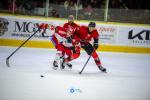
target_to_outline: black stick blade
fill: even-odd
[[[8,59],[7,57],[6,62],[7,67],[10,67],[9,61],[9,57]]]
[[[82,74],[82,72],[79,72],[79,74]]]

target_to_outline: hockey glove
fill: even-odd
[[[94,44],[95,51],[96,50],[98,49],[98,44]]]
[[[67,41],[68,43],[72,43],[72,38],[71,37],[67,37]]]
[[[94,44],[93,45],[95,49],[95,51],[98,47],[98,39],[96,37],[94,40]]]

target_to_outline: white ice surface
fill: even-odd
[[[91,58],[82,75],[77,74],[82,68],[88,57],[88,55],[84,52],[82,52],[81,57],[73,61],[72,60],[73,68],[71,71],[67,69],[63,71],[59,70],[56,71],[52,69],[52,64],[56,51],[49,49],[25,48],[21,48],[17,53],[10,58],[10,63],[11,67],[9,69],[5,64],[5,60],[8,55],[14,51],[16,47],[0,47],[0,100],[150,100],[150,55],[146,54],[136,54],[118,53],[114,53],[102,52],[98,53],[103,64],[103,66],[107,68],[108,72],[107,74],[99,71],[92,59]],[[75,89],[75,92],[71,93],[70,90],[71,88]],[[40,75],[44,75],[46,77],[41,78]]]

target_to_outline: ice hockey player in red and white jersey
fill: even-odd
[[[79,42],[73,41],[72,42],[71,35],[72,37],[75,32],[78,27],[79,29],[79,25],[74,22],[74,16],[73,15],[69,15],[68,18],[68,22],[63,25],[63,28],[68,31],[71,31],[67,33],[70,33],[68,37],[65,39],[67,39],[67,43],[71,44],[73,45],[69,47],[72,51],[70,55],[71,56],[69,56],[66,58],[64,60],[62,64],[63,69],[66,65],[66,63],[67,63],[71,66],[72,65],[68,63],[69,62],[73,60],[73,59],[77,59],[80,55],[80,47],[81,49]]]
[[[69,48],[71,52],[65,51],[68,52],[67,56],[69,57],[64,58],[61,66],[63,67],[61,68],[65,68],[65,66],[69,64],[70,65],[72,64],[68,63],[73,60],[78,58],[80,55],[80,53],[81,47],[79,42],[75,40],[75,37],[73,40],[73,35],[72,34],[74,33],[67,32],[67,38],[65,39],[67,39],[66,43],[68,44],[72,44],[67,46],[66,44],[65,47],[69,47]]]
[[[71,69],[72,68],[72,64],[68,63],[71,61],[78,58],[80,55],[80,48],[81,48],[79,44],[79,42],[73,41],[71,41],[71,34],[73,34],[72,31],[68,30],[66,30],[62,27],[59,26],[59,27],[54,30],[58,29],[57,30],[56,32],[55,30],[55,34],[51,37],[54,37],[52,38],[51,39],[57,50],[56,58],[53,64],[54,68],[52,69],[57,69],[58,67],[58,61],[56,61],[61,59],[64,61],[61,64],[61,69],[62,69],[66,68],[64,67],[67,66]]]
[[[54,62],[53,63],[53,69],[55,69],[55,71],[58,67],[58,63],[62,58],[64,62],[65,60],[65,63],[62,63],[60,67],[62,68],[60,69],[64,69],[66,65],[67,66],[68,66],[71,70],[72,66],[69,62],[73,60],[74,59],[78,58],[80,55],[80,48],[79,43],[78,43],[74,41],[70,41],[70,37],[74,32],[73,30],[69,28],[65,29],[66,28],[59,26],[57,26],[53,29],[55,29],[55,31],[53,35],[49,37],[51,38],[50,39],[54,45],[57,50],[57,51]],[[46,24],[42,26],[41,24],[41,27],[46,28],[48,28],[49,29],[51,25],[46,25]]]
[[[73,45],[68,43],[67,42],[67,35],[69,31],[65,30],[63,27],[59,26],[58,25],[55,29],[55,32],[50,38],[52,42],[57,50],[57,51],[54,62],[53,63],[53,69],[57,70],[56,69],[58,68],[58,64],[59,60],[64,59],[65,55],[69,56],[73,54],[72,53],[70,47],[71,46]],[[72,65],[70,63],[66,63],[66,65],[70,68],[72,68]],[[61,66],[61,69],[64,69],[64,66]]]
[[[95,29],[96,25],[96,23],[94,22],[90,22],[88,26],[87,28],[87,26],[83,26],[79,27],[79,28],[76,32],[75,37],[78,37],[78,41],[80,42],[81,46],[86,52],[87,54],[92,56],[97,66],[102,72],[106,72],[106,68],[103,67],[100,60],[98,55],[96,51],[96,49],[97,49],[99,45],[98,46],[99,36],[98,31]],[[92,44],[89,42],[93,39],[94,40],[93,44]]]
[[[63,26],[67,31],[68,29],[72,31],[72,33],[76,32],[74,31],[80,26],[74,22],[74,16],[73,15],[69,15],[68,18],[68,22],[63,25]]]

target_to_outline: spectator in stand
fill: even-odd
[[[67,10],[70,4],[71,0],[66,0],[64,3],[65,10],[66,8]]]
[[[8,11],[11,12],[16,12],[17,10],[16,0],[12,1],[14,0],[9,0],[8,3]],[[14,7],[14,8],[13,9],[13,7]]]
[[[128,9],[128,8],[125,3],[121,0],[111,0],[109,3],[110,8],[117,8]]]
[[[76,2],[75,5],[75,9],[78,10],[82,10],[83,8],[83,7],[82,3],[79,2],[78,6]]]
[[[120,8],[123,9],[128,9],[127,5],[125,1],[126,0],[119,0],[120,4]]]
[[[27,0],[25,0],[22,6],[25,11],[25,14],[29,14],[29,15],[33,14],[34,7],[31,1],[30,2]]]
[[[105,7],[105,0],[102,0],[100,4],[100,8],[104,9]]]
[[[74,1],[71,1],[69,6],[71,10],[75,10],[75,5]]]
[[[91,18],[91,16],[94,11],[90,4],[88,4],[87,7],[86,7],[83,9],[85,17],[89,18],[87,19]]]
[[[58,13],[54,8],[51,13],[52,13],[52,17],[54,17],[59,18],[59,14]]]
[[[100,8],[100,0],[91,0],[90,3],[91,7],[94,8]]]
[[[66,0],[64,3],[64,5],[65,9],[70,11],[75,10],[76,10],[74,1],[68,0]]]

